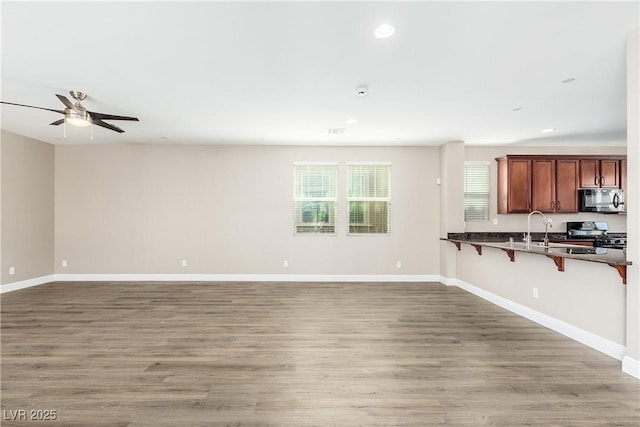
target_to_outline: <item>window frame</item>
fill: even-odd
[[[338,162],[293,162],[293,229],[294,235],[321,235],[330,236],[337,235],[338,231]],[[299,180],[298,168],[309,167],[333,168],[333,196],[303,196],[298,194]],[[303,221],[304,211],[300,204],[302,203],[311,204],[328,204],[329,208],[327,211],[329,215],[330,221],[326,222],[320,222],[306,223]],[[299,227],[309,227],[308,231]],[[333,203],[333,209],[330,208]]]
[[[463,187],[463,218],[465,222],[482,222],[490,220],[491,176],[491,171],[490,162],[486,161],[466,161],[464,164]],[[485,172],[486,182],[481,184],[485,185],[486,191],[472,191],[468,190],[469,169],[481,167]],[[484,212],[484,216],[469,214],[473,209],[476,205],[476,211]],[[477,173],[471,176],[480,176]],[[477,209],[478,205],[481,209]]]
[[[391,169],[392,165],[391,162],[347,162],[347,200],[346,217],[347,223],[346,230],[348,236],[389,236],[391,233]],[[386,196],[353,196],[349,193],[352,187],[351,181],[353,178],[352,171],[352,167],[369,167],[373,168],[382,167],[386,167],[386,188],[387,186]],[[386,203],[386,216],[385,231],[381,232],[362,232],[352,231],[352,227],[356,224],[352,222],[352,204],[357,202],[368,203]],[[367,186],[370,184],[366,183],[362,186]]]

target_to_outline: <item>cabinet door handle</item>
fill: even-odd
[[[551,201],[551,210],[555,210],[555,202],[553,201]]]
[[[600,186],[604,186],[605,182],[605,178],[604,176],[600,176]]]
[[[557,201],[556,203],[556,207],[558,211],[562,208],[561,207],[560,201]]]
[[[596,175],[594,178],[594,185],[599,186],[599,177]]]

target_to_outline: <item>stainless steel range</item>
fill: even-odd
[[[589,240],[593,241],[594,247],[618,249],[622,249],[626,248],[626,237],[618,234],[608,234],[608,223],[604,221],[583,221],[579,222],[567,222],[567,239],[573,240],[580,239]]]

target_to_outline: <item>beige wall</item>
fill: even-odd
[[[1,284],[11,283],[53,274],[54,242],[54,146],[11,133],[3,130],[1,134],[0,150],[1,154],[1,193],[2,197],[1,214]],[[15,275],[9,275],[10,266],[15,268]]]
[[[220,274],[439,274],[439,247],[438,236],[439,210],[437,198],[438,147],[389,148],[381,147],[249,147],[128,145],[60,146],[56,147],[55,273],[185,273]],[[339,231],[337,236],[306,236],[293,234],[293,162],[339,162]],[[346,236],[346,165],[348,161],[392,162],[391,191],[391,235]],[[187,259],[187,267],[181,267],[181,259]],[[402,261],[402,269],[396,268],[396,261]],[[66,269],[61,266],[62,259],[68,262]],[[288,260],[288,268],[283,267],[283,260]]]
[[[472,232],[516,232],[527,231],[527,214],[519,214],[497,215],[497,208],[497,164],[495,158],[508,154],[612,154],[626,155],[626,147],[549,147],[495,146],[488,147],[476,146],[466,146],[465,151],[465,161],[486,161],[490,163],[491,192],[490,197],[490,221],[465,222],[465,231]],[[566,221],[596,220],[607,221],[611,232],[626,232],[627,215],[584,213],[575,214],[544,214],[553,221],[552,232],[566,232]],[[539,218],[533,218],[532,223],[532,231],[544,232],[543,221]],[[494,219],[498,219],[498,225],[493,224]]]
[[[515,256],[515,262],[511,262],[505,252],[499,249],[483,248],[482,255],[478,255],[471,245],[462,245],[457,260],[457,278],[465,282],[522,305],[610,340],[621,345],[625,345],[625,296],[626,288],[616,270],[605,264],[593,263],[569,259],[565,259],[565,272],[559,272],[552,260],[548,257],[517,252]],[[539,288],[539,299],[533,298],[533,288]]]

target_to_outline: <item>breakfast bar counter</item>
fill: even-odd
[[[440,239],[454,244],[461,251],[461,244],[472,245],[481,256],[483,248],[498,249],[504,251],[511,262],[516,262],[516,252],[545,256],[554,261],[558,271],[564,271],[564,260],[568,258],[582,261],[606,264],[616,269],[621,276],[623,284],[626,284],[626,274],[627,266],[633,264],[626,257],[626,251],[622,249],[600,248],[595,248],[561,242],[552,242],[545,246],[540,242],[533,241],[528,245],[523,241],[510,242],[508,236],[492,235],[481,236],[479,232],[471,236],[459,233]]]

